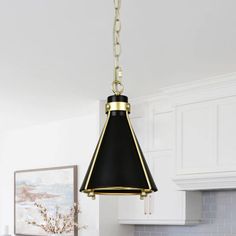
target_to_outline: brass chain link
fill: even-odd
[[[121,46],[120,41],[121,23],[120,16],[121,0],[114,0],[115,14],[114,24],[113,31],[113,51],[115,60],[114,61],[114,80],[112,84],[112,91],[113,91],[115,95],[120,95],[123,93],[124,89],[124,87],[122,83],[123,73],[120,64]]]

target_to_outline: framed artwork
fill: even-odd
[[[47,208],[49,214],[55,214],[56,208],[59,207],[62,213],[68,212],[74,204],[78,202],[78,197],[77,193],[78,189],[77,176],[77,166],[67,166],[63,167],[51,168],[28,170],[18,171],[15,172],[15,178],[14,189],[15,187],[14,208],[15,212],[14,217],[14,229],[15,235],[20,235],[43,236],[48,234],[38,227],[26,223],[33,220],[40,224],[42,218],[35,204],[41,204]],[[74,231],[65,235],[76,236],[78,231],[74,230]]]

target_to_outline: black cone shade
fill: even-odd
[[[129,110],[128,98],[125,96],[113,96],[108,97],[107,110],[108,117],[97,146],[80,191],[87,193],[93,198],[96,194],[135,194],[143,196],[157,190],[156,186],[150,172],[139,144],[133,130],[128,116]]]

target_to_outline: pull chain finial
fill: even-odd
[[[120,95],[123,93],[124,89],[124,87],[122,83],[123,73],[120,64],[121,47],[120,40],[121,25],[120,16],[121,0],[114,0],[115,14],[114,24],[113,31],[113,48],[115,61],[114,62],[114,80],[112,84],[112,91],[113,91],[115,95]]]

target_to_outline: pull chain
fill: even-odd
[[[114,80],[112,84],[112,91],[113,91],[115,95],[120,95],[122,94],[124,90],[124,85],[123,87],[122,80],[123,74],[122,69],[120,65],[120,61],[121,49],[120,39],[121,25],[120,16],[121,0],[114,0],[115,14],[114,24],[113,31],[113,43],[114,59],[115,57],[114,64]]]

